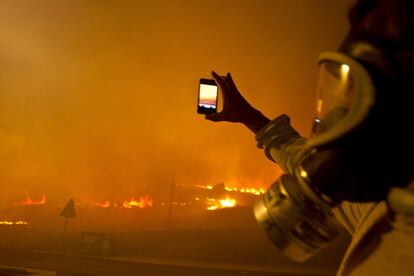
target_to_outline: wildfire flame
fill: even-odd
[[[227,198],[217,200],[212,198],[207,198],[207,202],[208,206],[207,209],[210,210],[214,210],[224,208],[229,208],[234,207],[237,205],[237,201],[236,200],[232,198],[226,197]]]
[[[28,225],[28,222],[24,221],[0,221],[0,225]]]
[[[247,193],[256,195],[260,195],[265,193],[265,189],[261,188],[241,187],[243,188],[229,187],[225,187],[225,189],[226,191],[235,192]],[[198,187],[204,189],[209,189],[209,190],[213,189],[213,186],[209,185],[204,186],[202,185],[195,185],[195,187]]]
[[[46,197],[44,194],[39,200],[33,199],[27,193],[26,198],[26,199],[19,202],[16,202],[15,205],[44,205],[46,202]]]
[[[209,190],[213,189],[213,186],[209,185],[204,186],[202,185],[193,185],[196,187],[204,189],[209,189]]]
[[[235,188],[225,187],[225,190],[228,191],[232,191],[244,193],[248,193],[256,195],[260,195],[265,193],[265,190],[262,188],[258,189],[254,188]]]
[[[140,197],[138,200],[133,197],[130,198],[130,200],[124,200],[122,206],[125,208],[131,208],[136,207],[141,208],[152,207],[153,205],[153,199],[149,196],[142,196],[144,197]]]

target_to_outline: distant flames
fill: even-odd
[[[44,205],[46,202],[46,196],[44,195],[39,199],[35,199],[31,198],[29,194],[27,194],[25,199],[21,201],[16,202],[14,205],[18,206],[29,205]]]
[[[247,188],[249,187],[243,188],[233,188],[225,187],[226,191],[234,191],[236,192],[247,193],[256,195],[260,195],[265,193],[265,190],[262,188],[258,189],[254,188]]]
[[[232,198],[227,197],[223,199],[219,199],[207,198],[207,209],[209,210],[213,210],[225,208],[229,208],[237,206],[237,202],[236,200]]]
[[[153,207],[153,198],[148,195],[137,197],[132,196],[128,199],[125,199],[94,201],[87,203],[87,205],[103,208],[125,208],[129,209],[136,208],[142,209],[144,208]],[[205,197],[205,200],[208,210],[213,210],[225,208],[229,208],[237,206],[237,200],[232,197],[230,193],[225,193],[221,199],[217,194],[214,198],[210,196]],[[260,195],[265,193],[264,188],[259,188],[243,187],[239,188],[222,186],[223,191],[244,193],[256,195]],[[46,195],[44,195],[39,198],[33,198],[27,193],[25,200],[17,201],[12,205],[16,206],[35,205],[44,205],[47,201]],[[17,225],[19,224],[24,225],[28,222],[22,221],[9,222],[7,221],[0,221],[0,224],[7,225]],[[197,185],[194,187],[211,190],[216,188],[212,186],[205,186]],[[201,200],[198,196],[195,200]],[[160,205],[164,206],[165,202]],[[181,204],[182,205],[188,205],[185,203]],[[191,202],[187,204],[191,205]]]
[[[223,184],[219,184],[215,186],[206,185],[208,186],[197,185],[193,186],[202,189],[212,190],[213,193],[209,196],[206,197],[207,210],[213,210],[225,208],[229,208],[234,207],[238,205],[237,201],[230,192],[251,194],[258,196],[264,194],[265,190],[262,188],[243,187],[239,188],[233,187],[228,187]],[[221,193],[220,197],[216,196]],[[226,198],[219,198],[224,196]],[[212,196],[214,193],[214,199]],[[238,196],[235,195],[237,199]]]
[[[153,205],[153,200],[151,197],[147,196],[143,196],[138,199],[136,199],[133,197],[130,198],[130,200],[124,200],[122,206],[125,208],[131,208],[136,207],[141,208],[152,207]]]
[[[103,208],[117,207],[128,208],[145,208],[153,206],[153,198],[147,195],[139,197],[133,197],[133,196],[126,200],[116,201],[118,200],[112,200],[96,201],[88,204],[91,205]],[[47,198],[44,194],[42,197],[36,199],[27,194],[24,200],[17,201],[13,203],[13,206],[39,205],[43,205],[47,203]],[[5,220],[2,224],[7,224]]]
[[[248,194],[260,195],[265,193],[265,190],[262,188],[258,188],[244,187],[240,188],[232,187],[225,187],[225,190],[231,192],[250,193]],[[207,185],[206,186],[200,185],[195,185],[195,187],[212,190],[213,188],[213,186]]]
[[[117,207],[128,208],[135,208],[133,207],[142,208],[152,207],[153,205],[153,198],[149,196],[143,196],[138,198],[132,197],[127,200],[124,200],[120,202],[107,200],[108,201],[98,201],[94,203],[95,206],[103,208]]]
[[[24,221],[20,221],[22,220],[18,221],[0,221],[0,225],[6,225],[10,226],[15,225],[28,225],[28,222]]]

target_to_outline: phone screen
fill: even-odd
[[[200,79],[198,107],[197,112],[201,114],[205,114],[216,113],[217,111],[217,106],[218,88],[214,80],[206,79]]]

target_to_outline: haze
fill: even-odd
[[[199,77],[210,78],[211,69],[221,73],[231,72],[239,88],[249,101],[271,118],[283,113],[289,114],[295,127],[304,135],[308,135],[314,105],[317,70],[316,62],[319,52],[336,49],[346,30],[347,1],[314,0],[178,1],[153,0],[143,1],[107,1],[103,0],[63,1],[42,0],[38,1],[2,0],[0,6],[0,186],[1,205],[29,193],[34,196],[75,196],[79,198],[104,198],[135,194],[145,185],[158,193],[168,193],[172,174],[179,185],[212,185],[223,182],[232,187],[245,186],[267,188],[281,173],[277,166],[271,163],[255,145],[254,136],[241,125],[209,122],[196,113]]]

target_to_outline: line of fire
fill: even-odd
[[[140,192],[129,196],[112,198],[85,199],[81,198],[59,199],[51,196],[26,194],[10,202],[8,207],[0,210],[0,247],[6,255],[15,254],[19,258],[23,258],[21,254],[28,254],[25,258],[57,258],[56,262],[62,262],[67,265],[65,258],[79,258],[84,261],[83,256],[105,258],[105,263],[115,257],[117,261],[138,256],[139,262],[156,259],[157,263],[174,260],[191,260],[191,267],[195,264],[211,266],[211,262],[244,262],[248,265],[257,264],[267,266],[272,271],[278,271],[277,266],[291,267],[300,273],[310,270],[327,275],[336,267],[338,258],[337,246],[303,266],[298,266],[272,247],[257,225],[252,212],[252,206],[265,193],[264,189],[245,186],[234,187],[222,183],[214,185],[182,185],[175,183],[173,176],[168,197],[158,194],[143,186]],[[323,271],[315,270],[322,260],[324,265]],[[197,264],[201,260],[209,264]],[[265,275],[256,271],[254,275]],[[263,252],[268,256],[263,258]],[[229,275],[227,270],[223,275]]]
[[[197,185],[182,185],[172,182],[170,194],[168,200],[156,194],[145,188],[139,193],[121,198],[103,198],[92,200],[87,200],[80,198],[72,198],[74,214],[64,230],[74,235],[78,233],[91,232],[101,234],[107,232],[141,230],[149,230],[205,228],[231,228],[244,222],[231,220],[230,217],[236,217],[240,219],[240,214],[250,213],[252,206],[264,192],[263,188],[244,187],[240,188],[227,186],[223,183],[209,186]],[[42,231],[58,232],[63,226],[63,220],[58,215],[65,207],[66,202],[46,195],[34,196],[28,193],[21,198],[17,198],[5,208],[0,211],[0,233],[15,231],[37,232]],[[255,223],[250,215],[248,217],[250,226]]]

